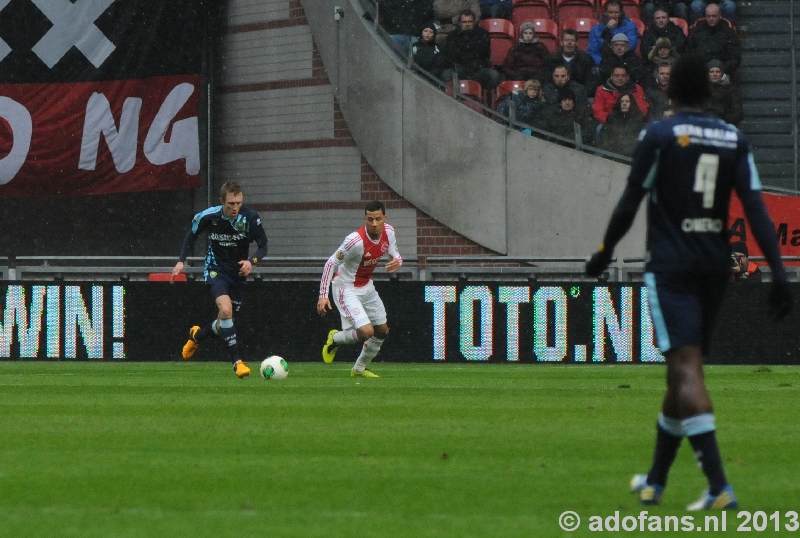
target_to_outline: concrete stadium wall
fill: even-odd
[[[266,222],[271,256],[327,256],[347,234],[361,223],[365,201],[379,198],[387,203],[389,221],[398,227],[399,248],[406,258],[446,254],[495,254],[448,228],[386,186],[367,161],[353,139],[340,110],[299,0],[230,0],[226,5],[220,49],[214,113],[214,184],[218,185],[229,179],[237,179],[246,191],[246,203],[259,211]]]
[[[385,43],[378,39],[356,1],[336,2],[346,13],[338,22],[334,18],[333,2],[300,0],[343,115],[360,151],[384,182],[414,205],[455,231],[496,252],[517,256],[585,256],[596,248],[609,215],[624,186],[627,166],[529,137],[506,128],[454,101],[417,75],[407,71]],[[617,256],[634,257],[643,256],[645,211],[641,211],[631,232],[617,249]]]

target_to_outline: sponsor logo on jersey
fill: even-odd
[[[224,234],[213,232],[208,235],[212,240],[221,242],[225,242],[229,243],[245,239],[247,238],[241,234]]]
[[[677,142],[681,147],[685,147],[692,143],[704,145],[731,149],[735,148],[738,141],[738,131],[722,128],[703,127],[691,124],[680,124],[673,126],[673,134],[677,137]]]
[[[723,223],[722,219],[700,218],[686,218],[681,223],[681,227],[683,231],[688,233],[695,232],[711,232],[718,233],[723,230]]]
[[[362,266],[367,267],[371,266],[376,265],[380,262],[379,258],[369,260],[365,260],[362,262]]]

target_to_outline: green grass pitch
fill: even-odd
[[[378,537],[382,538],[587,536],[586,522],[591,516],[638,515],[641,508],[627,489],[631,474],[648,470],[666,369],[661,365],[374,364],[381,379],[350,379],[349,364],[290,363],[290,377],[284,381],[263,381],[254,362],[252,376],[239,381],[226,363],[132,363],[0,362],[0,537]],[[791,367],[715,367],[706,368],[707,380],[715,403],[719,439],[728,476],[746,511],[800,511],[800,368]],[[686,515],[681,508],[698,497],[705,482],[685,441],[678,456],[662,506],[650,508],[650,515]],[[559,514],[573,509],[585,522],[580,531],[567,534],[558,527]],[[739,520],[731,513],[727,533],[695,532],[704,536],[734,534]],[[606,536],[649,535],[622,531],[599,533]]]

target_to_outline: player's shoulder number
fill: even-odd
[[[705,153],[700,155],[695,170],[694,192],[702,193],[703,197],[703,208],[712,208],[714,204],[714,198],[717,180],[719,165],[719,154],[707,154]]]

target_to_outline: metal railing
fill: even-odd
[[[0,276],[6,281],[30,281],[37,280],[60,281],[147,281],[151,274],[172,272],[176,260],[175,256],[21,256],[14,258],[0,258]],[[267,257],[262,263],[254,267],[249,279],[258,281],[263,280],[318,280],[327,257],[275,257]],[[202,280],[204,271],[204,257],[188,257],[183,270],[189,280]],[[408,264],[398,271],[396,278],[415,280],[419,279],[416,260],[411,260],[412,264]],[[390,278],[376,270],[375,279]]]
[[[590,281],[594,280],[583,275],[584,258],[482,256],[431,256],[418,259],[405,259],[403,267],[393,276],[379,269],[372,275],[377,280],[445,281],[468,280],[505,281],[524,281],[529,282],[575,280]],[[0,257],[0,281],[146,281],[154,273],[171,273],[176,259],[172,256],[21,256],[17,257]],[[328,257],[276,257],[266,258],[254,268],[248,279],[257,281],[306,280],[317,281]],[[204,257],[188,257],[183,271],[189,280],[203,280]],[[601,280],[620,281],[626,277],[621,267],[612,267]]]
[[[613,258],[609,269],[597,279],[584,275],[586,258],[577,257],[465,256],[429,256],[416,259],[404,259],[404,266],[393,276],[379,269],[372,275],[377,282],[392,279],[431,282],[439,281],[456,282],[480,281],[499,282],[593,282],[638,283],[643,280],[645,257]],[[108,281],[147,281],[153,273],[171,273],[176,258],[170,256],[34,256],[6,257],[0,256],[0,281],[62,281],[85,282]],[[276,257],[266,257],[247,278],[254,281],[318,281],[327,257]],[[183,271],[189,280],[203,280],[204,257],[188,257]],[[800,256],[784,256],[790,281],[800,281]],[[761,265],[765,281],[771,281],[770,267]],[[766,261],[763,256],[754,256],[749,259],[758,262]]]

